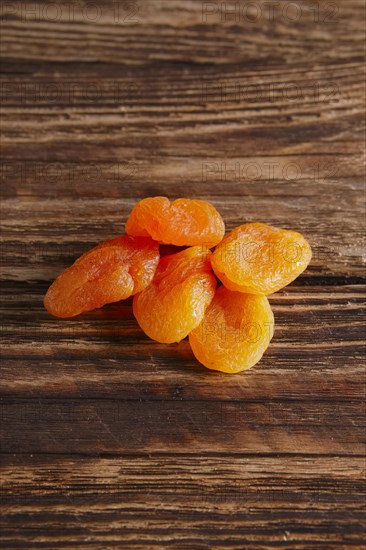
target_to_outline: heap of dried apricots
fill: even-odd
[[[236,228],[225,236],[225,224],[219,213],[210,203],[200,200],[180,199],[170,202],[165,196],[142,199],[133,209],[126,225],[126,235],[104,242],[83,255],[57,278],[46,294],[44,304],[47,310],[56,317],[67,318],[133,296],[133,312],[142,330],[151,338],[162,343],[176,343],[188,336],[195,357],[207,368],[229,373],[235,373],[248,369],[258,362],[267,348],[274,333],[274,318],[267,296],[279,290],[293,281],[305,270],[311,259],[311,247],[302,235],[293,231],[274,228],[263,223],[247,223]],[[167,254],[165,245],[169,245]]]

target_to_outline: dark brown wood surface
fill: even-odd
[[[202,2],[198,0],[149,0],[91,3],[9,1],[2,4],[1,141],[2,300],[1,443],[1,532],[3,548],[138,548],[321,549],[365,547],[364,302],[366,282],[364,275],[364,1],[308,2]],[[151,341],[139,330],[128,301],[66,321],[54,319],[43,309],[42,298],[52,280],[86,249],[122,232],[129,211],[139,198],[156,195],[209,199],[223,214],[229,230],[246,221],[261,221],[303,232],[313,246],[314,258],[307,271],[293,284],[270,298],[276,320],[276,335],[261,362],[250,371],[234,377],[208,371],[196,362],[186,341],[168,347]],[[234,6],[237,15],[224,14]]]

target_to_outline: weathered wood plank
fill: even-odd
[[[281,547],[286,550],[310,548],[361,548],[365,532],[363,523],[364,459],[355,457],[283,457],[166,456],[103,458],[57,457],[52,456],[4,456],[1,481],[2,539],[7,547],[30,548],[30,535],[33,547],[64,548],[83,546],[93,548],[113,548],[117,547],[140,548],[154,547],[181,548],[226,548],[238,550],[245,547],[269,549]]]
[[[259,365],[247,373],[231,376],[212,372],[199,365],[192,355],[187,341],[168,346],[151,341],[141,332],[132,314],[131,300],[66,321],[53,318],[43,309],[42,298],[47,287],[44,283],[29,284],[9,282],[3,285],[2,326],[3,352],[2,395],[15,396],[103,397],[107,395],[127,399],[263,399],[322,399],[347,400],[364,397],[364,370],[362,365],[365,311],[364,306],[364,286],[292,286],[270,298],[276,321],[275,337]]]
[[[3,102],[2,128],[4,153],[8,156],[25,159],[58,160],[62,149],[62,160],[80,160],[80,152],[95,150],[95,155],[87,157],[95,160],[103,158],[108,154],[108,159],[134,159],[137,163],[148,150],[150,159],[160,154],[194,158],[199,154],[205,158],[241,155],[245,156],[273,154],[297,154],[308,151],[314,142],[327,143],[330,151],[329,142],[362,140],[364,103],[363,98],[363,65],[352,61],[341,65],[325,65],[311,69],[305,68],[298,74],[298,67],[287,68],[279,65],[274,72],[244,65],[218,75],[211,68],[183,68],[167,71],[162,67],[148,71],[141,69],[130,70],[124,77],[99,75],[97,71],[89,77],[64,71],[60,75],[52,67],[47,74],[39,75],[36,67],[30,76],[8,77],[5,72],[1,80],[1,94]],[[98,151],[102,142],[108,143],[108,149]],[[343,145],[342,155],[349,151]],[[18,124],[21,120],[22,126],[21,134]]]
[[[266,9],[267,2],[260,0],[249,10],[246,2],[238,2],[239,10],[235,17],[222,15],[225,2],[197,2],[193,0],[144,0],[144,2],[103,2],[98,11],[87,5],[75,2],[71,4],[74,8],[71,12],[65,8],[57,11],[57,5],[47,13],[40,2],[35,2],[30,9],[21,2],[4,5],[2,28],[4,42],[3,51],[8,59],[60,61],[79,61],[80,57],[91,62],[112,62],[124,65],[146,65],[165,62],[177,62],[214,63],[218,65],[239,62],[245,59],[249,62],[270,65],[274,63],[301,63],[303,52],[307,52],[306,61],[336,61],[347,58],[362,59],[364,53],[362,45],[363,38],[361,22],[364,11],[363,2],[357,0],[333,3],[323,1],[311,3],[303,2],[290,3],[282,0],[275,3],[275,10]]]
[[[4,398],[1,403],[1,452],[6,453],[84,453],[88,454],[142,452],[147,454],[155,452],[202,452],[291,453],[327,454],[331,453],[358,455],[365,452],[364,437],[365,430],[363,401],[295,400],[262,400],[258,402],[244,399],[233,401],[145,400],[134,401],[110,399],[106,396],[103,400],[73,399],[16,399]]]
[[[123,198],[119,199],[103,197],[91,199],[87,197],[72,200],[49,198],[35,199],[27,197],[2,201],[3,221],[2,266],[3,278],[11,280],[52,280],[82,253],[102,241],[123,233],[125,221],[137,199]],[[288,195],[283,191],[275,195],[276,184],[271,184],[272,192],[267,195],[255,190],[253,184],[247,185],[240,196],[212,197],[196,192],[192,195],[211,200],[220,211],[227,223],[228,230],[248,221],[263,221],[279,227],[286,227],[302,232],[313,246],[314,256],[307,273],[317,275],[363,276],[364,272],[364,236],[362,219],[363,205],[363,191],[355,186],[335,185],[334,191],[328,200],[328,186],[315,185],[317,192],[302,192],[304,182],[299,182],[291,187],[294,194]],[[163,194],[149,189],[146,194]],[[167,185],[161,191],[168,191]],[[324,200],[317,199],[324,196]]]

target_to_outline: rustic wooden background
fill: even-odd
[[[194,0],[139,0],[135,2],[13,2],[1,4],[2,34],[2,324],[1,479],[2,539],[4,548],[146,548],[309,549],[362,548],[365,540],[364,506],[364,367],[362,361],[364,266],[362,258],[364,123],[363,96],[364,0],[325,2],[239,2],[239,15],[225,15],[225,3]],[[42,298],[51,281],[80,254],[98,242],[121,233],[130,208],[139,198],[158,194],[209,199],[220,209],[230,229],[245,221],[258,220],[302,231],[314,248],[314,260],[307,272],[289,287],[271,298],[277,324],[274,341],[258,366],[250,372],[232,377],[207,371],[194,360],[186,340],[172,347],[154,343],[142,334],[132,316],[130,302],[114,305],[69,321],[53,319],[42,307]]]

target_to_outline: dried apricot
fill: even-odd
[[[70,267],[63,272],[54,282],[49,289],[44,300],[45,308],[53,315],[63,318],[75,316],[83,312],[102,307],[106,304],[125,299],[134,294],[141,291],[152,282],[159,260],[158,244],[150,238],[136,238],[128,236],[122,236],[105,242],[101,244],[84,254]]]
[[[178,342],[187,336],[189,332],[201,322],[206,308],[214,297],[216,285],[216,280],[212,272],[209,259],[210,251],[200,246],[196,246],[187,249],[179,253],[161,258],[155,277],[151,285],[134,297],[133,306],[133,311],[140,326],[149,337],[162,343],[169,343]]]
[[[212,266],[217,276],[228,289],[246,293],[270,295],[279,290],[297,278],[307,267],[311,259],[311,249],[309,244],[302,235],[294,231],[279,229],[260,223],[250,223],[239,226],[229,233],[217,247],[212,256]]]
[[[207,309],[201,324],[190,333],[189,340],[194,354],[198,361],[208,368],[228,373],[237,373],[250,368],[258,362],[267,348],[274,332],[274,317],[267,298],[263,296],[233,292],[221,286],[217,291],[213,300]]]
[[[222,217],[210,203],[200,200],[178,199],[170,203],[169,199],[165,197],[145,198],[135,205],[126,224],[126,233],[135,236],[150,236],[161,243],[179,246],[186,246],[205,245],[211,247],[217,245],[225,235],[225,227]]]

